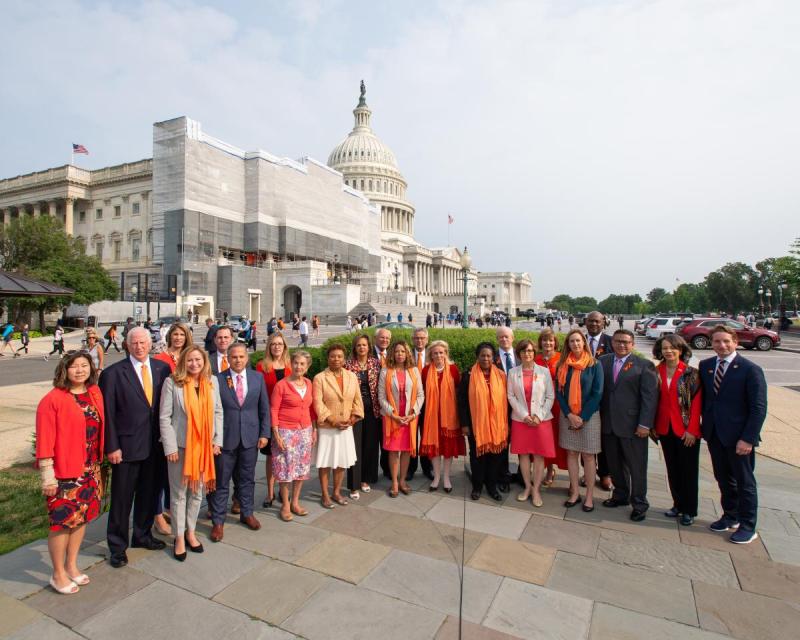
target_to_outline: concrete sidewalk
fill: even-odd
[[[747,546],[736,546],[706,528],[719,515],[718,496],[705,450],[701,459],[701,513],[694,526],[682,527],[661,513],[671,505],[659,448],[652,444],[649,474],[651,509],[644,523],[631,523],[628,508],[608,509],[600,505],[604,492],[595,495],[596,510],[588,514],[561,506],[566,496],[566,475],[561,472],[555,485],[545,491],[542,509],[516,501],[516,489],[499,505],[485,498],[476,503],[466,499],[466,479],[460,463],[454,471],[454,493],[427,492],[427,480],[418,476],[410,497],[388,498],[385,480],[358,501],[329,511],[319,506],[316,480],[308,482],[303,502],[310,515],[287,524],[279,521],[276,509],[256,510],[264,528],[254,533],[229,517],[223,543],[209,543],[207,520],[199,528],[206,551],[179,564],[171,558],[171,548],[161,552],[129,551],[130,566],[116,571],[106,563],[104,519],[90,525],[81,561],[93,583],[74,596],[59,596],[45,585],[50,573],[45,541],[32,543],[0,558],[0,636],[13,638],[172,639],[201,634],[210,638],[283,639],[298,637],[324,640],[457,638],[460,560],[464,549],[464,638],[497,639],[519,638],[612,640],[685,638],[696,640],[730,637],[757,640],[792,636],[800,624],[800,469],[760,456],[757,471],[760,482],[760,539]],[[263,464],[259,464],[258,505],[264,497]]]

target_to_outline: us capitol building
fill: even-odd
[[[56,216],[92,255],[96,255],[120,285],[120,299],[173,301],[182,315],[192,309],[202,318],[216,313],[245,314],[259,322],[296,313],[343,318],[345,314],[411,312],[421,319],[428,311],[461,311],[463,307],[462,251],[453,247],[427,248],[414,239],[415,208],[407,198],[407,184],[390,149],[374,134],[363,81],[353,129],[332,151],[326,165],[309,157],[295,161],[262,151],[245,151],[205,133],[199,122],[182,117],[153,124],[153,158],[88,171],[72,164],[0,180],[0,218],[5,225],[22,216]],[[512,313],[533,306],[529,273],[477,271],[473,265],[468,272],[469,313],[503,310]]]

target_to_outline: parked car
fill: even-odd
[[[576,313],[574,317],[574,321],[579,327],[583,327],[585,323],[586,313]]]
[[[637,335],[644,336],[646,332],[648,325],[652,319],[651,317],[647,317],[635,321],[634,327],[634,331]]]
[[[668,317],[658,317],[652,318],[646,326],[645,334],[646,338],[659,339],[662,335],[675,333],[675,329],[685,320],[678,316],[670,316]]]
[[[705,317],[685,321],[678,326],[674,333],[681,336],[695,349],[708,349],[711,345],[711,332],[715,326],[722,324],[735,330],[737,334],[740,346],[750,349],[755,348],[761,351],[767,351],[781,344],[780,336],[777,332],[744,324],[729,318],[711,318]]]

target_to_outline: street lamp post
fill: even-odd
[[[769,315],[771,315],[772,311],[771,302],[772,293],[770,289],[765,290],[765,294],[767,301],[767,307]]]
[[[467,306],[468,302],[467,295],[468,271],[471,266],[471,257],[468,253],[466,245],[464,251],[461,257],[460,262],[463,273],[463,303],[462,326],[465,329],[469,327],[468,318],[468,311]]]
[[[136,297],[138,293],[138,288],[134,283],[130,288],[132,299],[132,317],[135,324],[136,322]]]
[[[764,290],[762,286],[759,286],[758,291],[757,291],[759,295],[759,303],[760,315],[764,316],[764,305],[763,296]]]
[[[398,268],[396,264],[394,270],[393,274],[395,278],[395,284],[394,288],[396,292],[399,288],[398,281],[400,273]]]

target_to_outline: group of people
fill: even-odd
[[[264,356],[253,371],[245,344],[235,342],[230,326],[216,327],[212,348],[195,345],[188,325],[172,324],[166,337],[167,349],[153,357],[151,334],[143,328],[133,328],[126,337],[128,357],[103,369],[89,349],[68,354],[57,365],[53,388],[41,401],[37,412],[36,453],[50,519],[49,547],[54,569],[50,584],[61,594],[75,593],[90,580],[76,565],[85,524],[98,516],[106,479],[101,461],[107,457],[113,476],[107,534],[111,567],[126,566],[128,546],[162,549],[166,544],[153,535],[153,529],[172,535],[175,560],[204,551],[195,531],[204,495],[207,499],[212,542],[222,541],[228,508],[252,531],[261,526],[254,514],[257,453],[266,455],[267,489],[262,507],[271,508],[278,489],[282,521],[308,515],[299,498],[313,461],[319,476],[322,507],[332,510],[371,491],[381,468],[390,481],[388,496],[409,495],[418,460],[430,481],[428,491],[452,492],[452,460],[469,452],[470,499],[479,500],[484,489],[497,502],[516,480],[523,487],[516,499],[543,506],[542,488],[553,483],[556,466],[569,472],[569,491],[563,506],[594,510],[595,475],[610,493],[603,507],[631,506],[631,520],[646,518],[648,437],[661,442],[674,504],[666,514],[689,526],[697,514],[699,440],[705,437],[722,495],[723,516],[710,527],[716,531],[735,530],[731,541],[745,543],[755,538],[757,501],[753,454],[766,412],[766,388],[762,369],[736,353],[736,333],[721,325],[713,330],[712,343],[717,355],[692,368],[690,347],[678,336],[666,335],[656,342],[653,352],[657,365],[633,352],[634,334],[621,328],[611,336],[596,330],[590,313],[586,334],[573,328],[559,349],[559,337],[548,327],[534,340],[515,340],[510,327],[496,329],[497,344],[485,341],[476,346],[474,363],[462,371],[451,361],[447,341],[430,341],[426,328],[415,329],[411,343],[394,339],[386,328],[356,336],[350,349],[336,342],[325,349],[326,367],[311,380],[306,376],[312,357],[304,350],[291,351],[281,331],[270,334]],[[509,454],[518,455],[518,471],[510,474]]]

